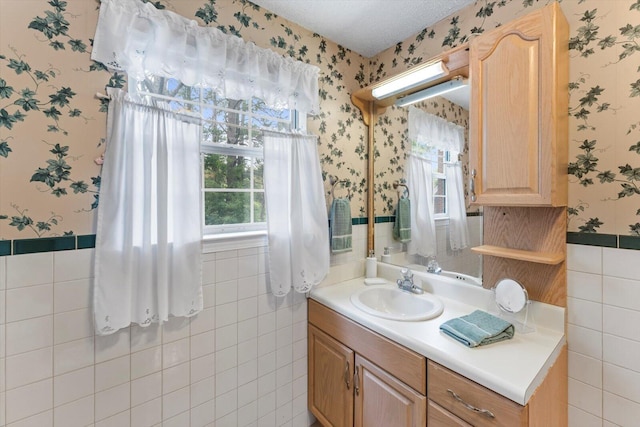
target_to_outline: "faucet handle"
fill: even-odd
[[[413,275],[412,271],[410,269],[406,268],[402,268],[401,270],[401,274],[402,276],[405,280],[409,280],[412,279]]]

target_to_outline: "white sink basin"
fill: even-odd
[[[359,309],[371,315],[387,319],[403,321],[419,321],[431,319],[440,315],[443,310],[443,303],[436,297],[430,294],[412,294],[397,288],[387,287],[375,287],[371,288],[365,288],[358,291],[351,295],[350,299],[353,305]]]

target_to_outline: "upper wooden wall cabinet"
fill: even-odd
[[[568,80],[568,24],[557,2],[479,36],[470,43],[471,110],[470,115],[470,151],[472,176],[476,204],[492,206],[567,206]]]

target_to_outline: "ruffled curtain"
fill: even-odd
[[[268,231],[271,292],[277,296],[286,296],[292,287],[297,291],[303,293],[308,291],[325,277],[329,269],[329,246],[328,223],[316,137],[272,132],[265,132],[264,143],[264,181]]]
[[[198,26],[197,22],[183,17],[170,11],[156,9],[151,2],[143,3],[138,0],[102,0],[97,28],[94,40],[91,58],[114,70],[124,71],[138,79],[143,79],[146,73],[177,79],[187,85],[212,88],[222,97],[237,99],[248,99],[252,96],[262,99],[269,107],[279,109],[294,109],[314,114],[319,111],[318,78],[319,68],[290,58],[285,58],[270,50],[261,48],[236,36],[226,34],[215,28]]]
[[[419,155],[430,148],[435,148],[450,152],[451,161],[445,164],[446,192],[448,198],[449,218],[449,242],[451,250],[456,251],[466,248],[469,244],[469,236],[467,222],[462,169],[458,158],[464,147],[464,128],[439,117],[425,112],[413,106],[409,108],[408,133],[412,153]]]
[[[433,198],[433,183],[431,163],[427,160],[411,153],[407,158],[406,175],[407,185],[411,190],[411,239],[407,244],[407,252],[411,255],[419,255],[424,257],[435,256],[437,251],[435,228]]]
[[[97,335],[110,334],[133,323],[143,326],[167,321],[170,316],[193,316],[203,309],[201,277],[201,238],[200,149],[199,145],[201,126],[198,120],[178,115],[152,102],[141,104],[132,102],[123,90],[109,88],[108,92],[111,98],[107,118],[107,142],[103,168],[97,219],[95,274],[93,294],[95,326]]]

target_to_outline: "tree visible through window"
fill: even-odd
[[[290,131],[294,126],[294,113],[290,110],[276,110],[269,108],[259,99],[253,97],[250,101],[221,98],[213,90],[186,86],[173,79],[158,77],[150,77],[134,83],[138,94],[150,96],[168,103],[174,111],[200,117],[202,121],[201,161],[203,204],[203,221],[206,233],[241,232],[266,229],[266,212],[264,200],[263,167],[263,129]]]

